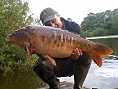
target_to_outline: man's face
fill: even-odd
[[[61,27],[62,22],[61,22],[59,14],[54,14],[56,15],[55,18],[55,19],[48,21],[45,23],[45,26],[51,26],[61,28],[62,26]]]

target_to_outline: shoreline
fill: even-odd
[[[101,36],[89,37],[85,37],[88,39],[97,39],[110,38],[118,38],[118,35],[110,35],[108,36]]]

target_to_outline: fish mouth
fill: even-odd
[[[10,43],[10,39],[8,38],[6,38],[6,43]]]

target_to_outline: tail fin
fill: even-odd
[[[110,54],[114,51],[109,47],[103,44],[95,42],[94,45],[94,49],[90,54],[91,59],[100,67],[102,66],[102,57]]]

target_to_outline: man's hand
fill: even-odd
[[[77,60],[79,57],[79,56],[83,55],[82,50],[78,48],[74,49],[72,54],[71,55],[71,56],[73,60]]]

